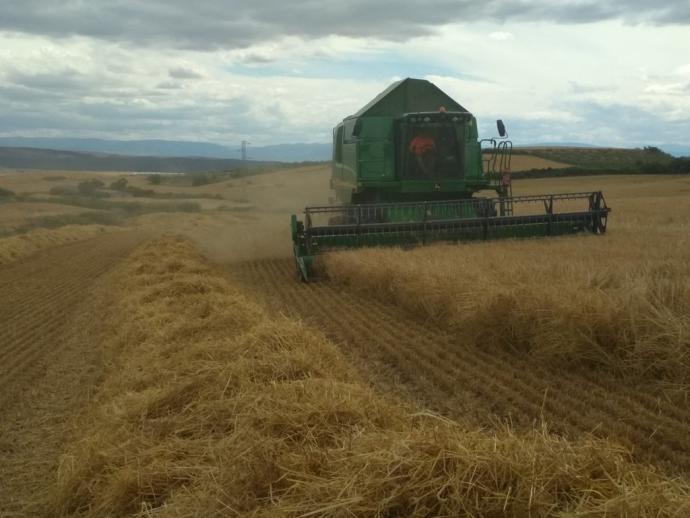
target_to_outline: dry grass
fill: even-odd
[[[573,512],[583,515],[680,516],[690,510],[690,487],[685,479],[668,479],[651,468],[630,463],[626,452],[610,443],[587,438],[572,443],[540,430],[519,437],[508,430],[492,433],[466,430],[461,424],[423,413],[415,413],[398,402],[378,396],[358,379],[333,344],[299,323],[267,314],[212,270],[188,243],[172,239],[163,239],[143,247],[122,266],[111,281],[115,299],[100,339],[110,365],[96,401],[78,423],[82,438],[65,454],[47,514],[90,516],[411,516],[468,515],[549,516]]]
[[[48,193],[51,188],[57,186],[67,186],[75,188],[80,181],[96,178],[104,179],[104,181],[110,181],[117,178],[116,174],[109,173],[92,173],[68,171],[50,171],[34,170],[30,171],[24,170],[19,171],[13,170],[0,171],[0,187],[6,188],[11,190],[18,194],[33,193]]]
[[[8,264],[46,248],[93,237],[107,231],[112,231],[112,227],[100,225],[70,225],[55,229],[38,229],[22,234],[0,239],[0,265]]]
[[[90,209],[54,203],[38,202],[21,202],[19,203],[4,203],[0,204],[0,231],[5,230],[14,230],[41,218],[67,215],[71,216],[94,212]]]
[[[375,249],[336,253],[323,258],[322,264],[332,280],[357,287],[374,296],[399,305],[423,319],[430,319],[478,346],[494,344],[549,361],[572,366],[603,366],[621,375],[636,379],[659,380],[687,388],[690,383],[690,199],[681,194],[690,187],[690,179],[640,179],[637,183],[621,182],[607,186],[608,201],[613,207],[608,235],[451,245],[440,245],[413,250]],[[560,183],[529,182],[548,191]],[[579,186],[571,179],[570,183],[575,191]]]

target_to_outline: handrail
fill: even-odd
[[[431,208],[451,204],[476,204],[482,200],[499,202],[506,198],[494,197],[492,198],[468,198],[453,200],[408,202],[394,202],[371,204],[357,204],[336,206],[318,206],[306,207],[304,212],[313,214],[318,213],[341,212],[355,209],[359,207],[372,209],[396,207],[396,208],[419,207],[427,207]],[[585,198],[595,193],[589,190],[589,192],[565,193],[538,195],[523,195],[510,197],[512,201],[519,202],[538,201],[546,199],[562,200],[567,199],[578,199]],[[601,190],[595,192],[601,195]]]

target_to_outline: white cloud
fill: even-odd
[[[687,94],[688,84],[684,83],[653,83],[648,85],[644,89],[644,93],[653,94],[660,94],[664,95],[669,94]]]
[[[674,71],[674,74],[684,76],[690,77],[690,63],[677,67]]]
[[[514,38],[514,35],[512,33],[504,31],[494,31],[489,34],[489,38],[490,38],[497,41],[504,41],[509,40]]]

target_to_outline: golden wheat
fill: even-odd
[[[604,366],[613,372],[636,379],[659,380],[687,387],[690,383],[690,199],[667,197],[665,210],[659,211],[660,200],[655,193],[646,199],[642,191],[623,186],[614,203],[609,232],[603,236],[580,236],[453,245],[439,245],[408,251],[397,249],[372,249],[329,254],[320,262],[329,278],[405,308],[412,314],[450,329],[465,341],[481,345],[491,343],[540,359],[578,366]]]
[[[608,442],[587,437],[570,442],[540,429],[522,436],[505,429],[494,433],[477,431],[430,414],[417,412],[400,402],[377,395],[357,377],[332,343],[299,323],[268,313],[238,292],[182,240],[162,239],[143,247],[123,265],[112,279],[116,302],[110,309],[101,341],[110,365],[97,399],[80,420],[81,436],[65,454],[49,507],[52,514],[90,516],[353,516],[524,515],[547,516],[563,513],[653,516],[681,515],[690,509],[690,487],[686,479],[669,479],[651,468],[631,463],[625,450]]]

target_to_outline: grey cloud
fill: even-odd
[[[205,132],[205,125],[210,124],[227,129],[229,122],[235,120],[252,121],[248,111],[251,106],[250,101],[216,99],[210,96],[187,97],[185,102],[180,102],[180,91],[184,82],[167,80],[148,87],[132,82],[129,75],[107,76],[82,74],[68,66],[54,71],[31,73],[14,69],[7,70],[0,78],[0,131],[25,131],[29,134],[55,130],[65,134],[102,133],[106,132],[133,134],[163,131],[168,138],[186,129],[193,133]],[[195,77],[185,68],[172,68],[169,73],[178,77]],[[270,126],[265,126],[264,131],[271,130]]]
[[[199,96],[191,105],[180,106],[175,104],[179,93],[172,91],[138,91],[135,96],[124,93],[118,100],[103,90],[95,90],[91,92],[95,99],[86,103],[69,91],[57,91],[50,95],[43,91],[15,85],[0,84],[0,134],[11,135],[21,134],[26,136],[50,134],[76,136],[87,136],[172,139],[179,138],[225,142],[247,138],[253,142],[261,142],[275,130],[275,119],[268,120],[255,116],[252,100],[242,98],[228,101]],[[284,124],[285,137],[294,140],[306,133],[302,128],[288,128],[288,124]],[[129,98],[147,100],[143,105]],[[322,135],[328,135],[330,130],[323,128]],[[287,119],[276,112],[279,118]]]
[[[6,73],[4,79],[0,80],[0,92],[3,100],[14,105],[22,105],[34,108],[46,105],[50,106],[56,103],[67,105],[72,103],[81,104],[84,97],[106,98],[114,101],[121,100],[125,101],[136,96],[156,97],[161,95],[161,91],[154,89],[149,90],[137,85],[126,85],[111,78],[106,78],[96,75],[89,75],[76,72],[68,67],[60,71],[28,73],[14,70]]]
[[[242,48],[257,42],[292,35],[309,39],[333,34],[357,37],[375,37],[398,41],[430,33],[434,27],[452,22],[493,21],[551,21],[559,23],[584,23],[618,18],[629,23],[667,24],[690,24],[690,4],[685,0],[672,0],[661,3],[648,0],[596,0],[557,2],[550,0],[523,0],[518,2],[503,0],[431,0],[425,3],[414,0],[384,0],[373,2],[366,0],[334,1],[295,0],[288,2],[279,0],[232,2],[212,0],[191,4],[186,0],[92,0],[88,2],[57,0],[4,0],[0,20],[0,29],[60,37],[78,35],[139,45],[161,45],[176,48],[208,49],[213,48]]]
[[[59,98],[62,96],[62,92],[42,92],[42,91],[14,84],[0,84],[0,96],[5,102],[14,104],[31,103],[48,99],[54,100]]]
[[[191,69],[182,67],[177,67],[169,70],[169,77],[176,79],[198,79],[203,77],[202,75],[195,71]]]
[[[74,91],[80,89],[89,78],[70,68],[66,68],[58,72],[38,72],[33,74],[16,71],[8,74],[7,81],[15,85],[37,90],[56,91],[69,90]]]
[[[181,89],[182,85],[173,81],[165,81],[160,83],[155,87],[162,90],[174,90]]]
[[[270,57],[263,54],[255,53],[249,53],[241,58],[240,61],[245,64],[263,64],[270,63],[275,61],[275,59]]]

